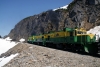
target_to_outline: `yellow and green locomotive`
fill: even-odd
[[[28,43],[39,44],[37,45],[51,46],[56,47],[62,49],[71,49],[77,51],[83,51],[89,53],[98,53],[98,49],[99,51],[98,46],[99,45],[100,47],[99,43],[100,42],[96,40],[96,36],[93,34],[87,34],[86,30],[82,28],[78,29],[68,28],[64,28],[64,29],[60,31],[52,32],[40,35],[36,35],[29,37],[28,42]]]

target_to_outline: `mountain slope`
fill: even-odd
[[[27,42],[27,38],[32,35],[40,34],[45,33],[51,31],[55,31],[63,29],[65,27],[75,28],[76,27],[82,27],[87,29],[88,30],[93,27],[96,26],[100,25],[100,4],[98,3],[95,4],[95,2],[91,2],[90,0],[74,0],[73,2],[68,5],[68,7],[65,7],[68,9],[60,9],[53,11],[55,10],[49,10],[41,13],[37,15],[32,16],[25,18],[22,20],[16,25],[15,24],[15,28],[11,30],[11,31],[8,36],[12,38],[13,40],[17,40],[17,41],[21,38],[25,38]],[[99,3],[99,0],[98,1]]]

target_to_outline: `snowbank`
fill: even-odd
[[[97,26],[93,28],[86,32],[89,34],[90,33],[94,34],[99,35],[100,38],[100,26]]]
[[[12,39],[11,40],[8,36],[6,39],[1,39],[0,37],[0,56],[3,52],[4,53],[10,49],[11,48],[18,44],[18,43],[11,41]],[[4,58],[5,57],[1,58],[0,59],[0,67],[6,64],[7,63],[16,56],[19,54],[14,54],[16,55],[12,55],[8,57]]]
[[[13,40],[9,37],[5,38],[5,39],[9,41]]]
[[[93,28],[86,32],[89,34],[91,33],[96,35],[96,40],[97,42],[100,38],[100,26],[97,26]]]
[[[14,55],[10,55],[9,57],[3,58],[5,57],[1,58],[0,59],[0,67],[4,66],[4,65],[10,61],[12,59],[18,55],[18,53]]]
[[[26,40],[22,38],[18,41],[23,42]]]
[[[0,56],[3,52],[4,53],[10,49],[11,48],[18,44],[18,43],[12,41],[12,42],[4,39],[0,39]]]

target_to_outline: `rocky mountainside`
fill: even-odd
[[[25,18],[22,20],[16,25],[15,24],[15,28],[11,30],[11,32],[7,35],[10,37],[14,40],[18,40],[17,41],[21,38],[25,38],[27,42],[27,38],[32,35],[41,34],[51,31],[55,31],[63,29],[65,27],[75,28],[76,27],[82,27],[86,29],[87,30],[88,30],[93,27],[100,25],[100,0],[91,0],[93,1],[89,0],[73,0],[73,2],[68,5],[67,9],[60,9],[53,11],[54,10],[49,10],[41,13],[37,15],[32,16]]]

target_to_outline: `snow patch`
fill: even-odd
[[[88,31],[87,30],[87,34],[90,34],[91,33],[96,35],[96,40],[97,42],[100,38],[100,26],[97,26],[93,28]]]
[[[7,52],[7,51],[13,47],[18,44],[18,42],[10,41],[13,40],[9,37],[8,37],[4,39],[0,38],[0,55],[3,53]],[[16,56],[18,55],[18,53],[14,55],[10,55],[10,56],[5,58],[5,57],[0,58],[0,67],[6,64],[7,63]]]
[[[0,39],[0,56],[3,52],[4,53],[10,49],[11,48],[18,44],[18,43],[12,41],[12,42],[4,39]]]
[[[23,42],[26,40],[22,38],[18,41]]]
[[[68,5],[65,5],[65,6],[54,9],[52,10],[55,11],[59,9],[67,9]]]
[[[100,37],[100,26],[97,26],[93,28],[86,32],[89,34],[91,33],[94,34],[99,35]]]
[[[5,57],[1,58],[0,59],[0,67],[4,66],[6,64],[12,59],[18,55],[18,53],[14,54],[13,56],[13,54],[8,57],[4,58]]]
[[[12,39],[9,37],[5,38],[7,41],[11,41]]]

